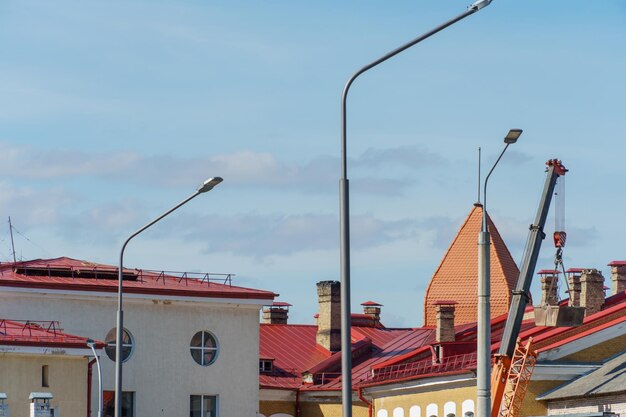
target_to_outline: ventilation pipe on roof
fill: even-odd
[[[558,297],[558,277],[559,271],[555,270],[542,270],[537,273],[542,277],[540,277],[541,287],[541,301],[540,305],[543,306],[549,305],[554,306],[558,305],[559,302]]]
[[[332,352],[341,351],[341,314],[340,285],[340,281],[322,281],[317,283],[317,288],[319,308],[319,315],[317,320],[318,328],[316,338],[317,343]]]
[[[626,291],[626,261],[614,261],[608,264],[611,268],[612,294],[616,294],[621,292]]]
[[[586,308],[585,312],[585,316],[588,316],[597,312],[600,311],[605,299],[604,278],[601,273],[601,272],[596,269],[584,269],[580,277],[581,285],[580,306]]]
[[[447,342],[455,342],[455,327],[454,322],[456,301],[437,301],[434,303],[436,314],[436,342],[440,343]]]
[[[581,273],[584,269],[576,268],[571,268],[566,271],[568,275],[569,293],[569,306],[578,307],[580,306],[580,302],[581,284],[580,279]]]
[[[288,324],[288,310],[291,305],[287,303],[281,302],[274,302],[272,305],[263,307],[263,322],[266,324]]]
[[[361,304],[363,307],[364,314],[370,317],[374,322],[376,324],[380,323],[380,317],[381,309],[382,305],[372,301],[368,301]]]

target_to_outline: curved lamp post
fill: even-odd
[[[490,319],[490,236],[487,223],[487,184],[490,176],[506,151],[509,145],[515,143],[522,133],[522,129],[511,129],[504,139],[506,145],[492,167],[484,181],[483,196],[482,224],[478,239],[479,250],[478,271],[478,302],[477,341],[477,417],[489,417],[491,413],[491,390],[490,386],[491,364],[490,348],[491,344]]]
[[[98,374],[98,411],[97,416],[100,417],[102,416],[103,402],[102,379],[101,368],[98,356],[95,349],[95,341],[91,339],[87,339],[86,343],[88,347],[92,350],[94,358],[96,362]]]
[[[350,254],[349,205],[349,183],[347,177],[347,134],[346,111],[347,95],[352,84],[360,75],[455,23],[471,15],[490,4],[492,0],[478,0],[468,7],[465,12],[403,45],[361,68],[349,78],[344,87],[342,97],[341,119],[342,127],[341,169],[340,188],[340,251],[341,273],[341,325],[342,395],[343,417],[352,417],[352,395],[351,334],[350,311]]]
[[[125,249],[130,240],[171,213],[191,200],[201,194],[209,191],[223,181],[219,176],[205,180],[197,190],[190,196],[166,212],[144,226],[129,236],[122,246],[119,259],[118,278],[118,300],[117,321],[116,334],[115,357],[116,361],[115,384],[115,404],[114,413],[115,417],[122,417],[121,407],[122,403],[122,362],[123,318],[122,302],[123,286],[123,257]]]

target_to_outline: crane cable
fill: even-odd
[[[566,243],[565,220],[565,176],[560,176],[557,181],[555,188],[555,227],[553,237],[556,250],[554,261],[554,270],[556,275],[558,275],[560,265],[563,275],[568,294],[571,294],[570,291],[569,283],[566,277],[566,273],[562,257],[563,249]],[[554,281],[551,281],[548,293],[551,293]],[[558,298],[558,282],[557,285],[557,300]]]

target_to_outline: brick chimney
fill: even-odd
[[[626,261],[614,261],[608,264],[611,268],[611,279],[612,283],[611,287],[613,295],[621,292],[626,291]]]
[[[566,271],[568,275],[569,295],[569,306],[573,306],[576,307],[580,306],[580,301],[581,285],[580,276],[584,269],[580,268],[571,268]]]
[[[605,294],[604,289],[604,278],[601,273],[601,272],[596,269],[584,269],[580,277],[581,286],[580,301],[580,306],[586,308],[585,315],[586,317],[601,310],[601,308],[604,303]]]
[[[541,286],[541,301],[540,305],[558,305],[558,278],[559,270],[548,270],[544,269],[539,271]]]
[[[436,343],[449,342],[455,342],[455,337],[454,322],[456,301],[448,300],[440,300],[434,302],[436,317]]]
[[[263,307],[263,322],[267,324],[287,324],[288,320],[288,310],[291,304],[284,302],[274,302],[271,306],[267,306]]]
[[[341,350],[341,314],[340,291],[340,281],[322,281],[317,283],[317,288],[319,308],[319,315],[317,319],[318,328],[316,338],[317,343],[332,352]]]
[[[363,306],[364,314],[370,316],[373,321],[377,324],[380,323],[380,317],[381,307],[384,305],[371,301],[367,301],[361,304]]]

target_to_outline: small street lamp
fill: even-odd
[[[214,177],[206,180],[197,188],[196,192],[163,214],[158,217],[135,232],[127,238],[122,247],[120,253],[118,273],[118,298],[117,321],[116,335],[115,356],[116,363],[115,382],[115,400],[114,417],[122,417],[122,367],[123,313],[122,305],[123,283],[123,257],[125,249],[130,240],[174,211],[202,193],[208,192],[224,180],[219,177]]]
[[[491,344],[490,319],[490,236],[487,221],[487,184],[490,176],[506,151],[510,144],[514,144],[522,134],[522,129],[511,129],[503,140],[506,145],[492,167],[484,181],[483,196],[482,223],[478,238],[478,309],[477,334],[477,417],[489,417],[491,413],[491,390],[490,385],[491,365],[490,348]]]
[[[95,347],[95,341],[91,339],[87,339],[86,343],[88,347],[90,347],[93,353],[94,358],[96,362],[98,374],[98,412],[97,416],[102,417],[103,403],[102,378],[101,369],[99,358],[96,352]]]

